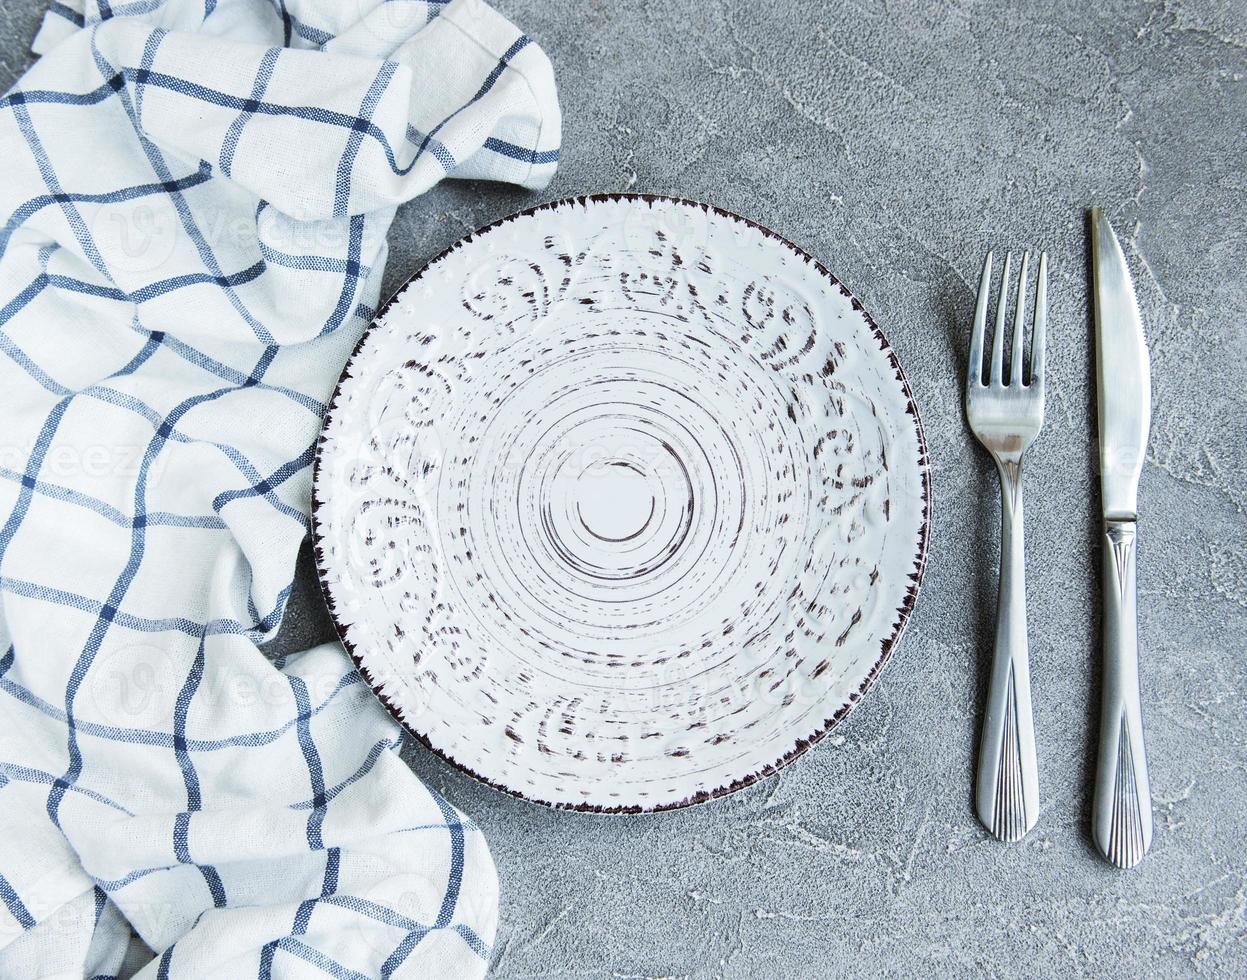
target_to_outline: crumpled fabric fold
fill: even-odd
[[[0,977],[366,976],[478,977],[487,969],[498,916],[497,875],[480,829],[419,780],[398,757],[401,733],[335,643],[273,663],[257,647],[278,630],[307,528],[313,453],[322,413],[343,363],[377,307],[388,227],[398,205],[448,177],[502,180],[539,190],[557,167],[561,122],[551,66],[538,46],[481,1],[155,0],[52,3],[33,48],[41,57],[0,102],[0,604]]]

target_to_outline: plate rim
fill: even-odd
[[[553,810],[610,815],[628,815],[676,811],[726,797],[772,776],[804,754],[839,726],[872,688],[906,632],[924,579],[930,538],[932,499],[931,465],[925,431],[911,387],[895,351],[878,324],[856,296],[821,261],[784,236],[750,218],[706,202],[660,194],[624,191],[595,193],[565,197],[524,208],[482,225],[437,253],[400,284],[378,308],[349,353],[325,407],[313,462],[310,517],[310,533],[319,589],[339,639],[362,679],[403,731],[443,761],[485,785],[511,797]],[[329,590],[319,515],[322,500],[317,490],[327,432],[343,385],[351,376],[351,367],[370,334],[402,294],[446,257],[496,228],[543,211],[602,203],[659,203],[693,207],[750,226],[814,268],[848,299],[853,310],[862,315],[892,366],[906,401],[906,414],[914,421],[922,492],[922,509],[917,553],[908,575],[910,579],[890,635],[881,642],[879,654],[856,691],[809,736],[797,738],[793,747],[778,760],[714,790],[702,790],[682,800],[654,805],[577,803],[543,800],[489,779],[435,746],[403,717],[403,711],[383,691],[346,634]]]

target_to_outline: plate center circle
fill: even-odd
[[[642,535],[652,522],[657,506],[657,499],[649,477],[635,462],[613,458],[588,466],[580,473],[574,492],[575,513],[584,531],[593,538],[603,543],[616,544],[636,539]]]

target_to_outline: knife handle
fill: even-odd
[[[1103,693],[1098,766],[1093,807],[1093,835],[1098,848],[1108,861],[1120,868],[1134,868],[1148,851],[1152,836],[1152,811],[1139,696],[1136,603],[1136,556],[1137,528],[1134,520],[1106,520],[1104,526],[1103,587]]]
[[[976,810],[981,821],[996,838],[1012,843],[1020,839],[1036,824],[1039,808],[1039,792],[1029,679],[1023,521],[1022,471],[1020,457],[1015,460],[996,460],[1001,483],[1002,517],[1000,572],[994,653],[981,739],[976,784]]]

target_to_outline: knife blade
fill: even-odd
[[[1095,304],[1098,413],[1103,521],[1103,689],[1098,766],[1093,807],[1093,838],[1104,857],[1120,868],[1134,867],[1149,850],[1152,834],[1151,798],[1142,725],[1138,673],[1136,565],[1138,530],[1137,492],[1150,428],[1150,360],[1133,285],[1119,241],[1101,208],[1091,209],[1092,252]]]
[[[1103,512],[1106,519],[1134,519],[1137,515],[1137,490],[1150,429],[1150,360],[1132,280],[1118,239],[1102,209],[1092,208],[1092,238],[1095,297],[1098,408]]]

